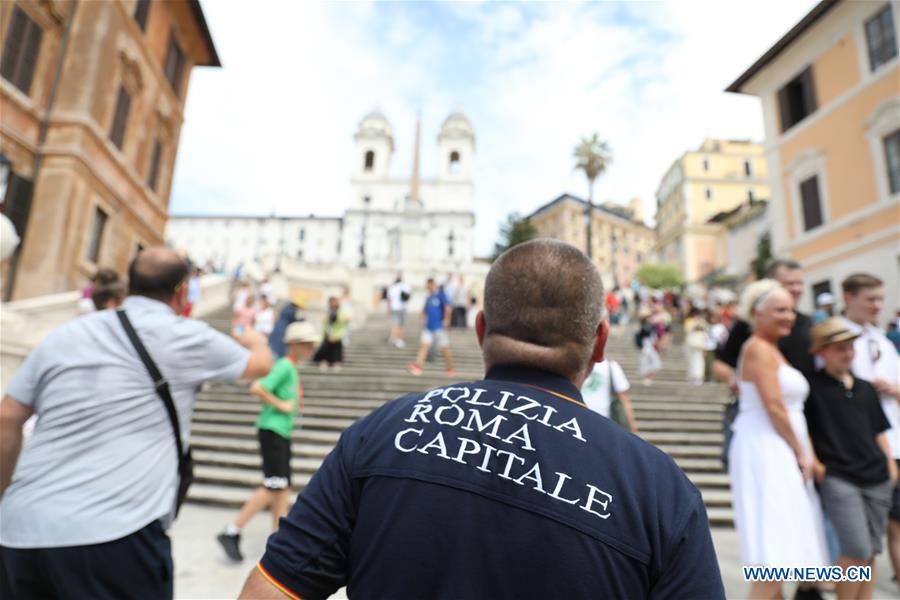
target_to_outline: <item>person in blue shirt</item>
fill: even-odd
[[[449,347],[449,337],[447,332],[452,314],[452,306],[444,290],[436,286],[434,279],[430,278],[427,281],[427,295],[423,312],[424,325],[420,340],[420,347],[415,362],[407,366],[409,372],[417,376],[422,374],[422,365],[429,351],[433,345],[439,349],[444,359],[447,375],[452,377],[456,374],[453,368],[452,356]]]
[[[395,399],[349,427],[268,541],[264,556],[248,577],[240,597],[324,599],[345,585],[350,598],[629,598],[725,598],[702,496],[668,455],[586,407],[579,390],[595,363],[603,360],[609,325],[602,319],[600,272],[579,249],[555,240],[541,239],[514,246],[495,261],[485,282],[484,310],[477,315],[476,330],[487,372],[481,381],[452,384]]]

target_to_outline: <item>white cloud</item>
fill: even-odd
[[[613,145],[615,162],[598,182],[597,197],[623,201],[639,195],[649,210],[660,178],[674,159],[709,136],[762,139],[762,120],[758,100],[723,93],[723,89],[810,9],[813,0],[791,2],[716,2],[557,4],[357,4],[277,3],[277,10],[250,12],[239,2],[205,2],[204,7],[225,68],[197,70],[193,73],[173,195],[173,211],[340,215],[348,199],[354,130],[360,118],[376,105],[393,121],[397,149],[392,170],[398,175],[409,174],[416,112],[423,116],[423,166],[426,176],[435,160],[432,143],[445,114],[458,105],[471,117],[476,129],[476,252],[487,253],[495,240],[498,222],[510,211],[528,212],[565,191],[584,194],[586,185],[572,169],[571,151],[580,136],[596,131]]]

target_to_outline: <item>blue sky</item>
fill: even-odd
[[[527,213],[564,192],[586,194],[586,184],[572,168],[571,151],[579,137],[597,131],[614,149],[614,163],[597,184],[596,197],[621,202],[640,196],[651,215],[657,183],[673,160],[708,136],[762,140],[762,113],[758,100],[721,91],[815,4],[814,0],[545,3],[323,3],[264,0],[249,4],[230,0],[205,1],[204,8],[224,68],[193,70],[170,207],[171,213],[339,215],[349,200],[354,128],[365,113],[378,106],[393,123],[396,149],[391,169],[397,177],[410,172],[416,113],[422,115],[424,176],[436,173],[435,137],[446,114],[458,107],[472,119],[476,134],[475,179],[476,253],[487,255],[496,239],[498,225],[510,211]]]

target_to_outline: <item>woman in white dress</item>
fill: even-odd
[[[801,373],[789,365],[777,347],[778,340],[790,333],[795,317],[792,296],[773,280],[761,280],[748,286],[741,298],[740,313],[753,327],[753,334],[742,349],[738,379],[740,411],[733,425],[734,435],[729,452],[729,467],[735,522],[739,536],[742,564],[748,566],[791,567],[826,566],[827,556],[821,506],[813,484],[814,455],[807,431],[803,408],[810,387]],[[782,598],[780,582],[752,582],[750,590],[750,598]]]

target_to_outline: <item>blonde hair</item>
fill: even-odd
[[[741,295],[738,306],[738,313],[741,319],[752,325],[752,314],[754,309],[758,308],[773,291],[783,288],[779,282],[773,279],[762,279],[752,283],[746,287]]]

